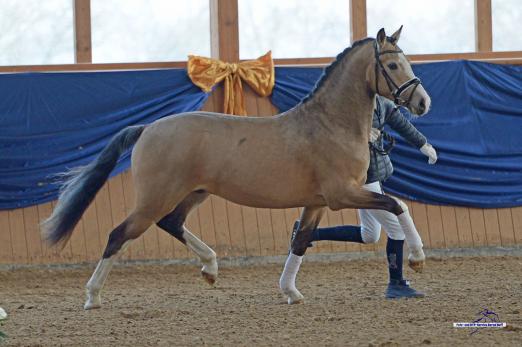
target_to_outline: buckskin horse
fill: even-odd
[[[42,232],[51,244],[66,243],[80,218],[108,177],[122,152],[134,145],[131,166],[136,195],[136,206],[126,219],[111,232],[104,253],[86,287],[87,297],[84,309],[101,307],[100,293],[117,255],[154,223],[182,242],[199,256],[202,263],[202,275],[212,285],[217,278],[218,270],[215,252],[183,226],[187,215],[212,193],[236,203],[252,207],[281,209],[303,207],[300,226],[291,247],[291,255],[303,257],[313,229],[317,227],[326,207],[336,210],[347,208],[382,209],[397,215],[411,250],[409,261],[411,267],[422,268],[424,261],[422,243],[410,217],[404,211],[408,208],[400,200],[363,190],[369,159],[368,142],[376,93],[407,107],[415,115],[424,115],[430,107],[430,98],[412,70],[408,60],[397,45],[402,27],[389,38],[381,28],[375,39],[369,38],[358,41],[338,55],[334,62],[328,66],[312,92],[293,109],[272,117],[252,118],[205,112],[192,112],[173,115],[145,125],[127,127],[117,134],[94,161],[85,167],[72,171],[62,188],[58,203],[52,214],[42,225]],[[302,302],[303,297],[294,284],[296,273],[282,272],[290,280],[281,286],[290,303]]]

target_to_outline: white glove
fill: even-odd
[[[379,129],[375,128],[371,128],[369,139],[370,144],[371,143],[374,143],[379,137],[381,135],[381,131]]]
[[[428,161],[429,164],[433,164],[436,163],[437,159],[438,159],[436,150],[435,150],[431,144],[427,143],[420,148],[420,151],[429,158]]]

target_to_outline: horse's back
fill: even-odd
[[[190,189],[202,189],[229,199],[238,203],[249,205],[249,201],[257,201],[260,207],[271,205],[285,207],[284,201],[301,200],[304,193],[299,187],[311,187],[315,185],[310,167],[306,167],[299,157],[306,154],[306,150],[302,148],[299,154],[299,139],[290,137],[285,131],[285,125],[279,117],[240,117],[208,112],[190,112],[167,117],[150,125],[144,132],[133,153],[133,172],[136,180],[145,181],[144,185],[153,185],[159,180],[175,185],[181,181]]]

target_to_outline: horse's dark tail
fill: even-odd
[[[79,220],[107,179],[110,173],[116,165],[118,159],[122,153],[136,143],[146,126],[131,126],[120,131],[101,152],[97,159],[92,162],[87,166],[74,169],[64,174],[65,180],[62,186],[58,202],[51,216],[42,223],[42,233],[45,238],[50,244],[54,245],[60,242],[64,244],[68,241],[74,228]]]

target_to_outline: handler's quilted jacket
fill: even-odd
[[[383,129],[384,125],[388,125],[400,135],[409,143],[417,148],[421,148],[427,141],[426,137],[422,134],[402,115],[400,111],[395,108],[395,104],[391,101],[381,96],[377,96],[376,105],[373,116],[373,128]],[[393,172],[393,167],[388,154],[380,153],[370,145],[370,163],[367,175],[367,179],[366,184],[378,181],[384,181],[390,177]],[[379,149],[384,151],[384,142],[382,135],[372,144]]]

